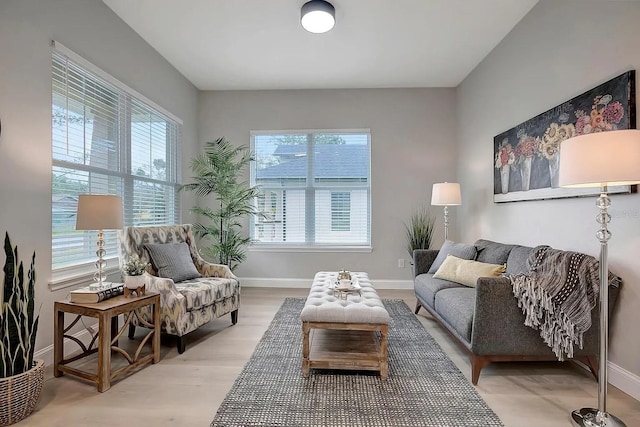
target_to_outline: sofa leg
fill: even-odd
[[[485,356],[481,356],[471,355],[470,359],[472,371],[472,384],[477,385],[479,378],[481,370],[491,362],[490,358]]]
[[[136,326],[132,324],[129,324],[128,337],[129,339],[133,339],[134,338]]]
[[[238,309],[235,310],[231,312],[231,317],[232,325],[235,325],[237,323],[238,317]]]
[[[422,306],[418,300],[416,303],[415,312],[413,312],[417,315],[419,311]]]
[[[177,339],[177,349],[179,354],[183,354],[186,348],[186,345],[183,336],[178,336]]]

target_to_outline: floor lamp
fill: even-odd
[[[445,182],[443,183],[437,183],[433,184],[432,193],[431,205],[436,206],[444,206],[444,216],[445,240],[448,240],[448,206],[452,206],[461,205],[461,198],[460,183],[451,183]]]
[[[109,195],[83,194],[79,196],[76,223],[76,230],[98,230],[96,255],[98,258],[95,264],[97,270],[94,276],[94,282],[88,287],[91,289],[100,289],[104,287],[105,274],[104,269],[106,265],[104,258],[106,251],[104,248],[104,239],[103,230],[110,229],[121,229],[123,226],[123,213],[122,200],[119,196]]]
[[[608,342],[608,262],[607,245],[611,235],[607,227],[610,221],[608,187],[618,185],[630,185],[640,183],[640,130],[618,130],[583,135],[568,139],[561,143],[559,177],[559,185],[563,187],[601,187],[601,193],[595,204],[601,211],[595,218],[601,228],[597,231],[596,236],[600,243],[600,260],[599,267],[600,289],[600,303],[599,314],[600,322],[598,394],[598,408],[583,408],[572,412],[571,418],[575,426],[626,426],[621,420],[606,411]]]

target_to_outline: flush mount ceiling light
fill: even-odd
[[[304,4],[301,9],[301,23],[304,29],[312,33],[324,33],[332,29],[335,24],[335,8],[329,2],[322,0],[311,0]]]

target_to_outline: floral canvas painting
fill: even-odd
[[[631,70],[498,135],[494,139],[494,202],[504,202],[577,196],[594,194],[598,191],[591,189],[565,189],[558,186],[559,160],[561,155],[560,144],[564,140],[577,135],[621,129],[636,129],[635,116],[635,71]],[[610,187],[610,192],[630,192],[630,186]]]

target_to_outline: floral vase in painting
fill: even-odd
[[[510,167],[511,166],[509,164],[501,166],[500,170],[501,184],[501,188],[502,194],[504,194],[508,193],[509,189]]]
[[[549,164],[549,168],[550,176],[551,187],[555,188],[559,188],[559,164],[560,152],[559,152],[554,156],[548,160]]]
[[[528,191],[530,186],[530,179],[532,163],[533,157],[529,156],[524,157],[520,166],[521,182],[521,191]]]

